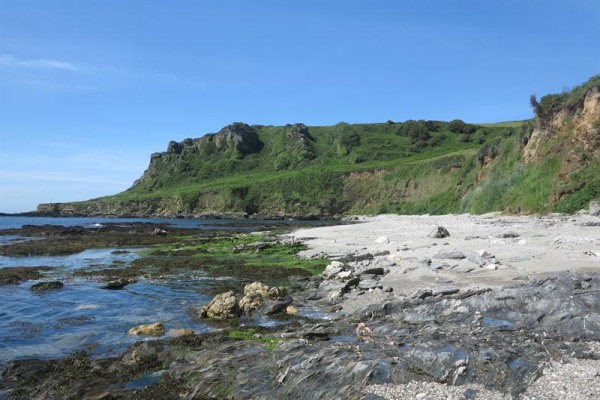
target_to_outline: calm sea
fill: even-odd
[[[115,354],[136,341],[153,339],[126,335],[130,327],[160,321],[164,323],[167,330],[186,328],[199,332],[210,331],[210,327],[202,322],[192,320],[185,310],[190,306],[204,304],[213,297],[206,294],[216,281],[194,271],[174,279],[141,280],[137,283],[126,286],[123,290],[102,290],[99,282],[73,277],[72,272],[78,269],[94,269],[123,266],[142,256],[143,249],[133,248],[125,253],[112,254],[114,249],[90,249],[77,254],[65,256],[0,257],[0,268],[50,266],[55,268],[41,280],[61,280],[64,284],[63,289],[40,294],[31,292],[30,287],[39,281],[29,281],[14,285],[0,286],[0,365],[14,359],[63,357],[77,350],[84,349],[98,356]],[[234,220],[146,219],[70,218],[52,218],[1,216],[0,229],[18,228],[24,225],[43,225],[48,224],[68,226],[98,227],[108,223],[151,222],[186,228],[219,229],[246,227],[250,231],[270,221]],[[0,235],[0,246],[20,237]],[[279,323],[275,320],[257,320],[256,324],[271,325]],[[299,223],[305,225],[320,225],[324,222],[309,221]]]

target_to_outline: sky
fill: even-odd
[[[528,97],[560,92],[582,83],[600,71],[600,0],[536,0],[306,1],[63,0],[0,0],[0,213],[34,211],[38,203],[78,201],[114,194],[129,188],[146,169],[152,153],[166,150],[168,142],[212,133],[233,122],[273,125],[301,122],[310,125],[403,121],[410,119],[451,120],[457,118],[473,123],[509,121],[532,118]]]

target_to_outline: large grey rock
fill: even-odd
[[[43,292],[53,290],[57,290],[63,288],[63,283],[59,281],[51,281],[49,282],[41,282],[33,285],[30,289],[33,292],[38,292],[36,293]]]

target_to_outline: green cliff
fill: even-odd
[[[320,215],[395,213],[445,213],[503,211],[515,213],[575,212],[600,196],[600,76],[595,76],[582,85],[564,93],[529,99],[536,118],[527,121],[493,124],[469,124],[462,121],[416,121],[357,124],[340,123],[333,126],[307,126],[303,124],[280,126],[265,126],[234,123],[213,134],[180,142],[170,142],[166,152],[153,154],[148,168],[130,189],[118,194],[84,202],[39,205],[38,211],[65,214],[131,216],[194,216],[206,214],[253,215]]]

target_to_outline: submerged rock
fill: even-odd
[[[63,288],[64,284],[62,282],[58,281],[52,281],[48,282],[41,282],[33,285],[30,289],[33,292],[43,292],[53,290],[57,290]]]

